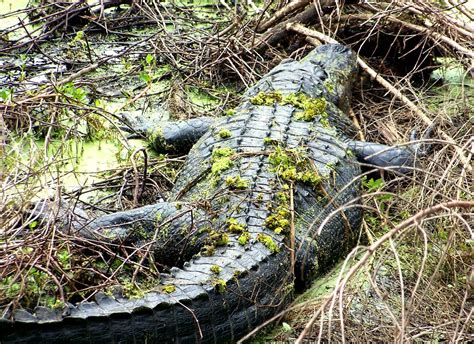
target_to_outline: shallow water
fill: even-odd
[[[0,0],[0,16],[15,11],[23,9],[27,6],[29,0]],[[3,18],[4,17],[0,17],[0,30],[5,29],[19,22],[19,18],[25,20],[26,15],[22,13],[14,15]]]

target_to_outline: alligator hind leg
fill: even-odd
[[[47,219],[49,214],[57,213],[59,218],[58,227],[61,231],[78,236],[107,244],[125,246],[147,247],[148,243],[152,244],[152,250],[155,260],[164,265],[170,266],[179,265],[197,253],[206,242],[209,233],[202,228],[209,228],[211,224],[207,215],[204,211],[182,202],[164,202],[100,216],[92,220],[87,218],[87,214],[79,208],[72,209],[71,205],[62,201],[59,205],[59,210],[54,211],[55,206],[47,200],[38,203],[33,211],[38,218]]]
[[[208,235],[203,229],[210,226],[210,222],[205,212],[192,206],[176,202],[163,202],[155,204],[102,216],[90,222],[85,228],[91,234],[104,236],[114,242],[126,243],[138,245],[148,242],[153,242],[152,252],[156,260],[162,264],[172,266],[181,264],[197,253],[204,244]]]
[[[119,127],[125,131],[131,133],[128,138],[146,138],[157,152],[162,153],[187,153],[194,144],[206,133],[210,126],[214,123],[215,119],[211,117],[200,117],[182,121],[157,121],[143,117],[139,117],[135,119],[130,116],[123,114],[124,121],[129,125]]]

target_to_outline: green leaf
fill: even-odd
[[[1,99],[6,102],[8,100],[9,100],[12,94],[12,91],[9,89],[0,89],[0,99]]]
[[[151,82],[151,78],[149,74],[145,72],[141,72],[139,76],[139,79],[148,84],[149,83]]]
[[[291,333],[292,332],[292,328],[288,323],[284,322],[282,324],[283,331],[287,333]]]
[[[154,56],[150,54],[148,54],[145,59],[146,63],[149,65],[153,62],[154,58]]]
[[[375,180],[372,178],[371,177],[368,181],[365,177],[362,179],[362,183],[368,192],[372,192],[377,190],[381,188],[383,185],[383,180],[380,178]]]

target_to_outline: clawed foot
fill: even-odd
[[[431,151],[432,147],[432,143],[426,143],[422,141],[429,140],[430,139],[433,133],[435,127],[435,123],[432,123],[426,130],[424,134],[421,139],[417,139],[417,130],[415,129],[411,132],[410,139],[410,141],[421,141],[413,144],[410,146],[416,156],[420,157],[425,156]]]
[[[146,139],[146,138],[151,126],[142,116],[134,117],[126,113],[122,113],[118,115],[121,117],[122,121],[125,125],[119,125],[119,129],[129,134],[125,137],[128,139]]]

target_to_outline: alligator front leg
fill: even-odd
[[[430,148],[430,144],[421,143],[411,144],[404,146],[394,147],[382,144],[354,140],[354,141],[349,142],[349,147],[361,163],[367,164],[396,171],[400,173],[409,173],[416,165],[416,159],[426,155]],[[424,140],[428,139],[431,135],[433,127],[429,127],[422,139]],[[411,137],[412,142],[416,139],[416,132],[413,131]]]
[[[135,119],[127,115],[123,115],[124,120],[129,126],[121,126],[122,130],[131,133],[127,138],[144,138],[148,140],[155,150],[159,153],[183,154],[188,152],[193,145],[207,132],[210,126],[214,123],[215,119],[211,117],[200,117],[182,121],[155,121],[142,117]]]

